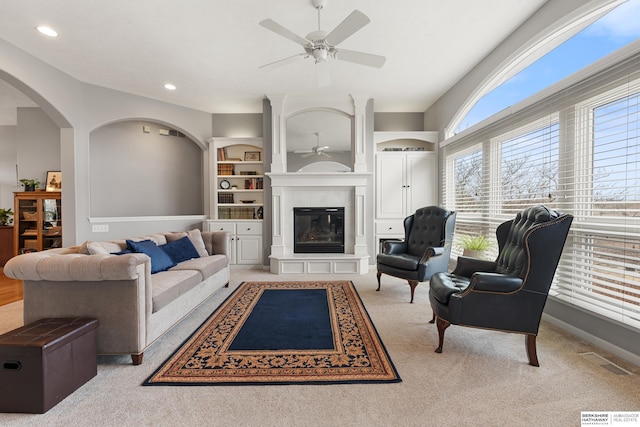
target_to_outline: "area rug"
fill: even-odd
[[[181,346],[162,366],[145,381],[143,385],[226,385],[376,383],[401,382],[400,378],[351,281],[309,281],[305,282],[244,282],[227,299]]]

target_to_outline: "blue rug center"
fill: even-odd
[[[295,289],[293,290],[265,290],[256,304],[239,332],[229,347],[230,351],[245,350],[305,350],[334,349],[334,343],[327,299],[327,293],[325,289]]]

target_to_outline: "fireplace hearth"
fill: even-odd
[[[294,253],[344,253],[344,207],[301,207],[299,208],[294,208]]]

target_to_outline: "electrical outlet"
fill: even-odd
[[[109,230],[109,225],[107,224],[94,224],[96,225],[92,225],[92,232],[108,232]]]

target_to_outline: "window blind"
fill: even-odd
[[[552,296],[636,328],[640,329],[640,41],[630,46],[536,96],[494,117],[481,127],[470,129],[442,143],[441,150],[444,165],[442,187],[446,207],[458,212],[456,234],[481,233],[494,241],[496,226],[527,206],[542,204],[574,215],[574,221],[552,287]]]

